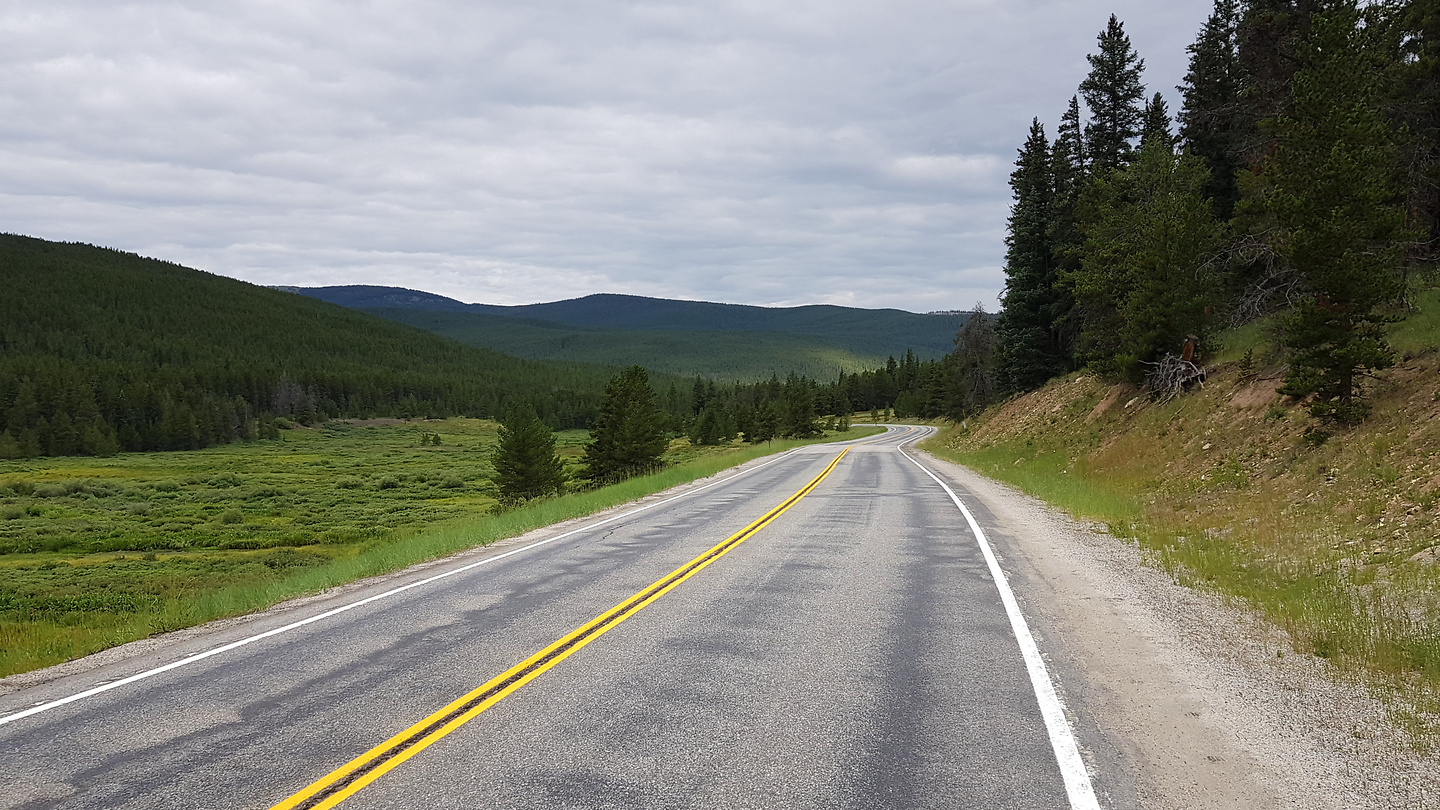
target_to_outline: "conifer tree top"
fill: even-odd
[[[1095,171],[1102,172],[1117,168],[1129,160],[1133,151],[1132,142],[1140,133],[1144,87],[1140,80],[1145,64],[1133,48],[1120,20],[1112,14],[1105,30],[1098,35],[1098,52],[1086,56],[1092,70],[1079,87],[1091,116],[1085,132],[1089,158]]]

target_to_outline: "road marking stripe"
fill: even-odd
[[[24,710],[0,717],[0,726],[177,669],[274,636],[280,635],[380,600],[385,599],[572,536],[673,502],[726,483],[781,461],[797,452],[798,448],[786,452],[772,460],[688,491],[566,532],[522,547],[428,577],[297,621],[150,669],[109,683],[101,682],[91,688],[55,700],[38,703]]]
[[[1088,772],[1051,677],[1006,576],[986,536],[972,513],[944,481],[898,446],[900,453],[938,483],[963,514],[984,556],[1017,638],[1063,780],[1072,810],[1100,810]]]
[[[849,451],[848,446],[803,488],[735,534],[618,605],[605,612],[530,657],[310,785],[275,806],[270,810],[323,810],[336,805],[477,716],[693,576],[760,531],[814,490],[835,468]]]

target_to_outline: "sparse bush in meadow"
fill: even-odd
[[[222,511],[216,518],[217,522],[222,524],[231,525],[243,523],[244,519],[243,513],[237,509],[232,508]]]
[[[40,498],[53,498],[64,497],[69,494],[63,484],[44,484],[35,488],[34,495]]]

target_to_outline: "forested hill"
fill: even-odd
[[[581,426],[592,412],[613,369],[519,359],[468,346],[346,308],[114,250],[0,234],[0,376],[0,457],[195,448],[252,436],[277,415],[303,421],[335,416],[495,415],[507,400],[528,400],[554,425]]]
[[[392,287],[341,286],[313,288],[282,288],[420,327],[459,341],[518,356],[623,365],[635,362],[655,370],[728,379],[760,379],[793,371],[821,378],[878,366],[911,350],[923,360],[948,354],[966,314],[922,315],[891,309],[874,310],[824,305],[778,308],[604,294],[556,302],[517,306],[469,304],[425,292]]]

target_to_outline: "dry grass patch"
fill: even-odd
[[[1373,387],[1375,410],[1369,422],[1350,430],[1320,429],[1301,407],[1278,397],[1279,367],[1244,369],[1237,359],[1218,365],[1204,388],[1167,403],[1125,396],[1095,377],[1076,375],[1008,403],[931,441],[931,449],[1085,517],[1103,520],[1118,535],[1133,539],[1180,582],[1245,600],[1287,632],[1295,648],[1399,689],[1433,710],[1440,705],[1440,384],[1434,352],[1411,356]],[[1430,724],[1421,711],[1410,724],[1423,731]]]

